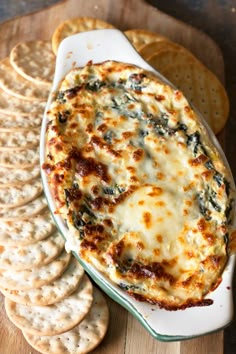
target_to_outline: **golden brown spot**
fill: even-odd
[[[139,250],[143,250],[145,248],[144,244],[140,241],[139,240],[136,244],[136,245]]]
[[[167,211],[166,215],[168,216],[172,216],[173,215],[172,212],[168,211]]]
[[[138,182],[138,178],[136,176],[132,176],[129,178],[130,182]]]
[[[207,227],[206,222],[202,217],[198,222],[197,225],[199,231],[201,232],[205,231]]]
[[[188,258],[190,259],[194,257],[194,252],[190,251],[186,251],[185,254],[187,257]]]
[[[176,90],[175,93],[175,98],[177,101],[182,99],[182,93],[178,90]]]
[[[93,127],[92,123],[89,123],[86,128],[86,132],[88,133],[92,133],[93,129]]]
[[[156,197],[161,195],[163,192],[162,188],[158,187],[152,187],[152,192],[148,193],[147,195],[152,197]]]
[[[110,219],[104,219],[103,222],[104,226],[108,227],[112,227],[113,225],[112,220]]]
[[[175,266],[177,263],[178,257],[174,257],[174,258],[166,260],[163,260],[162,263],[165,267],[171,267],[171,268]]]
[[[157,241],[160,243],[164,242],[163,241],[163,236],[161,234],[157,234],[156,237]]]
[[[164,180],[165,177],[163,173],[162,172],[158,172],[156,175],[159,180]]]
[[[188,112],[192,111],[191,110],[189,106],[185,106],[184,109],[184,111],[188,113]]]
[[[142,158],[144,154],[144,151],[142,149],[138,149],[132,153],[134,154],[132,155],[134,160],[136,161],[140,161]]]
[[[138,202],[138,205],[144,205],[145,203],[146,202],[142,200]]]
[[[54,173],[56,174],[52,175],[52,181],[56,184],[62,183],[64,180],[64,175],[59,173]]]
[[[127,169],[130,173],[135,173],[136,169],[134,167],[130,166],[128,166]]]
[[[159,95],[155,96],[155,98],[157,101],[161,101],[165,100],[165,96],[163,95]]]
[[[203,261],[201,263],[209,268],[209,269],[216,270],[224,260],[222,256],[218,256],[213,255],[209,256]]]
[[[55,137],[51,138],[48,142],[48,145],[54,145],[56,142],[56,138]]]
[[[154,251],[153,252],[155,256],[159,256],[160,254],[160,249],[156,248],[152,250]]]
[[[100,137],[93,135],[90,140],[90,144],[93,146],[99,147],[100,149],[104,149],[109,153],[115,157],[120,157],[121,155],[121,151],[116,151],[110,147],[110,145],[104,142]]]
[[[104,123],[99,126],[97,128],[98,131],[105,132],[107,129],[107,125]]]
[[[0,245],[0,254],[6,249],[4,247]]]
[[[89,145],[88,145],[86,146],[85,146],[83,150],[88,153],[93,151],[93,147]]]
[[[192,276],[191,276],[187,278],[183,281],[181,283],[183,287],[189,287],[190,284],[192,280]]]
[[[164,152],[167,156],[170,152],[168,148],[165,148],[164,151]]]
[[[208,233],[204,233],[203,235],[204,237],[207,241],[209,245],[214,245],[215,241],[215,236],[212,234]]]
[[[208,157],[206,155],[202,154],[200,155],[194,159],[189,160],[189,164],[192,166],[197,166],[201,165],[207,161],[208,159]]]
[[[59,152],[63,150],[63,145],[61,143],[57,142],[54,146],[55,150],[58,152]]]
[[[128,132],[123,132],[122,135],[125,139],[127,139],[133,136],[133,132],[127,131]]]
[[[189,214],[187,209],[183,209],[183,215],[186,216]]]
[[[75,149],[71,150],[69,158],[75,161],[75,171],[79,176],[84,177],[91,175],[94,175],[99,178],[103,181],[105,182],[109,182],[110,181],[110,177],[108,174],[108,167],[102,163],[97,162],[96,160],[90,157],[87,158],[83,156],[79,150]]]
[[[203,174],[201,174],[204,179],[207,180],[211,179],[215,172],[212,170],[208,170],[203,172],[201,173]]]
[[[130,110],[131,110],[136,107],[135,106],[133,103],[132,103],[130,104],[126,107]]]
[[[185,244],[185,239],[181,236],[179,236],[178,239],[181,244]]]
[[[185,192],[194,188],[195,183],[193,182],[190,183],[190,184],[184,187],[183,188],[183,189]]]
[[[181,148],[185,148],[185,144],[181,142],[179,142],[178,141],[177,146]]]
[[[69,125],[69,126],[71,130],[78,129],[78,126],[80,126],[76,123],[74,122]]]
[[[192,201],[191,200],[187,200],[183,202],[186,204],[184,205],[191,206],[192,206]]]
[[[155,201],[155,205],[161,207],[163,207],[167,204],[163,201],[157,201],[156,203]]]
[[[145,225],[147,229],[151,227],[152,225],[152,217],[151,213],[147,212],[144,212],[143,214],[143,218]]]

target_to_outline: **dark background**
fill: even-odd
[[[201,30],[208,34],[218,45],[222,51],[225,63],[225,79],[226,89],[230,99],[231,110],[229,119],[227,123],[226,132],[226,138],[225,151],[233,173],[236,180],[236,0],[178,0],[174,1],[164,0],[147,0],[148,3],[156,7],[160,10]],[[53,4],[59,2],[59,0],[0,0],[0,23],[13,17],[34,11]],[[225,331],[225,349],[224,354],[232,354],[236,353],[236,318]],[[234,303],[236,307],[236,277],[234,277]]]

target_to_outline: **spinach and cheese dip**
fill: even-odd
[[[61,82],[48,111],[46,161],[43,165],[57,209],[55,212],[61,214],[68,227],[68,242],[72,244],[81,259],[93,266],[135,299],[148,302],[170,310],[182,309],[192,306],[209,305],[212,301],[205,296],[218,286],[228,258],[227,244],[230,236],[234,195],[233,184],[230,173],[210,139],[205,128],[180,91],[174,89],[160,81],[154,74],[130,64],[109,61],[95,65],[90,61],[85,67],[72,69]]]

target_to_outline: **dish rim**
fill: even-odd
[[[114,35],[122,43],[128,51],[124,55],[131,55],[132,61],[127,61],[132,64],[139,66],[154,73],[159,78],[170,86],[174,87],[171,83],[142,59],[121,31],[114,29],[105,29],[103,30],[94,30],[73,35],[63,40],[59,47],[57,56],[55,74],[52,89],[48,99],[43,118],[40,140],[40,167],[43,186],[46,199],[50,210],[57,226],[64,239],[67,240],[65,235],[66,231],[65,225],[61,217],[54,214],[55,207],[53,199],[47,182],[47,178],[42,166],[45,161],[45,140],[46,136],[47,114],[46,114],[53,97],[53,93],[59,85],[59,83],[68,71],[68,67],[72,68],[71,64],[73,63],[74,55],[77,59],[77,52],[75,52],[75,44],[83,46],[83,50],[86,50],[84,42],[87,42],[87,56],[95,62],[101,62],[101,55],[97,58],[91,57],[91,55],[96,55],[102,48],[96,44],[103,41],[102,45],[105,45],[110,55],[113,55],[112,51],[114,48],[108,40],[108,36],[114,44]],[[166,342],[184,340],[193,338],[215,332],[224,328],[229,325],[233,318],[232,287],[232,282],[235,264],[235,255],[230,256],[228,262],[227,266],[222,275],[223,280],[227,273],[230,289],[224,294],[228,303],[228,318],[221,325],[211,327],[208,331],[201,332],[201,331],[196,332],[191,335],[159,333],[150,323],[141,312],[137,308],[140,303],[134,300],[128,295],[90,265],[81,259],[72,248],[72,252],[98,286],[100,286],[105,293],[129,311],[146,329],[155,339]],[[200,119],[207,130],[213,143],[221,155],[229,171],[231,171],[224,153],[215,136],[198,111],[194,108]],[[187,312],[191,311],[196,312],[200,307],[195,307],[190,309],[178,310],[178,312],[183,311]],[[170,314],[175,312],[161,309],[155,309],[155,311],[166,311]],[[222,286],[222,282],[212,294],[216,292]],[[85,65],[88,61],[85,56],[83,59]],[[149,304],[144,304],[144,309],[146,306],[155,307]],[[200,308],[208,310],[210,306]],[[119,57],[117,61],[128,62],[124,61]],[[107,58],[106,60],[115,60],[115,58],[111,59]],[[233,182],[232,172],[231,172],[231,178]],[[112,47],[107,47],[108,43]],[[124,52],[119,48],[120,52]]]

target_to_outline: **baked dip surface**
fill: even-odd
[[[174,89],[163,83],[151,73],[130,64],[108,61],[101,64],[88,63],[84,68],[76,68],[70,71],[61,83],[47,113],[47,155],[44,167],[58,212],[65,219],[69,229],[67,239],[82,259],[91,264],[136,299],[157,304],[161,307],[172,310],[198,305],[209,305],[211,301],[204,298],[207,293],[217,287],[228,258],[227,245],[230,236],[234,195],[230,173],[212,142],[205,128],[180,91]]]

